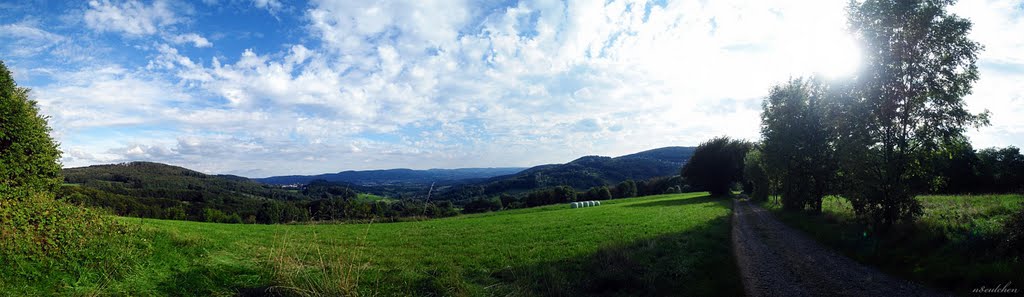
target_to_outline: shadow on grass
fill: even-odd
[[[238,296],[278,296],[271,290],[267,290],[267,284],[269,276],[266,272],[250,267],[235,266],[222,264],[200,264],[175,272],[156,287],[165,296],[204,296],[221,295],[227,292],[234,292]]]
[[[588,256],[503,269],[492,273],[492,277],[514,285],[510,294],[536,296],[739,296],[743,294],[737,268],[731,253],[729,239],[730,229],[728,215],[684,232],[663,235],[628,243],[607,246]],[[685,200],[702,200],[698,199],[680,199]]]
[[[729,200],[728,198],[717,198],[706,195],[706,196],[681,198],[655,201],[625,205],[624,207],[664,207],[688,205],[693,204],[697,204],[720,201]]]

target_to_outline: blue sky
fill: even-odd
[[[582,155],[619,155],[669,145],[694,145],[717,134],[757,140],[760,101],[771,86],[792,77],[818,73],[838,79],[857,70],[858,48],[843,32],[845,1],[387,1],[177,0],[133,1],[96,0],[92,1],[21,1],[0,3],[0,55],[22,86],[30,87],[63,150],[65,167],[143,160],[169,163],[211,173],[228,173],[254,177],[287,174],[311,174],[355,169],[529,166],[568,161]],[[980,57],[981,78],[966,101],[972,111],[992,110],[992,126],[968,132],[976,147],[1024,145],[1024,1],[978,0],[959,2],[951,11],[975,21],[972,37],[986,46]]]

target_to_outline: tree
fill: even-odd
[[[0,195],[6,196],[16,190],[51,193],[56,192],[61,182],[59,158],[61,154],[57,145],[50,136],[46,117],[40,116],[36,101],[28,99],[29,90],[18,86],[4,63],[0,60]]]
[[[773,87],[769,95],[762,103],[762,136],[764,165],[772,170],[780,181],[783,206],[789,210],[802,210],[809,206],[814,212],[820,212],[822,198],[833,182],[837,168],[834,158],[833,139],[832,135],[834,130],[828,123],[830,110],[827,106],[829,102],[828,86],[822,81],[813,79],[793,79],[783,85]]]
[[[851,2],[848,8],[849,30],[863,47],[862,70],[838,102],[842,119],[841,137],[837,139],[843,175],[843,195],[850,200],[858,216],[882,227],[913,218],[921,211],[915,196],[927,189],[932,172],[928,152],[935,150],[943,144],[960,138],[967,127],[987,125],[987,113],[971,114],[965,108],[963,97],[971,92],[972,85],[978,78],[976,62],[981,45],[969,39],[968,34],[972,25],[970,21],[946,12],[954,0],[916,0],[912,1],[869,0],[861,2]]]
[[[612,195],[610,189],[606,186],[602,186],[596,189],[596,200],[608,200],[612,199]]]
[[[478,198],[466,204],[463,209],[463,212],[468,213],[477,213],[493,211],[497,211],[501,209],[502,205],[499,199],[489,198]]]
[[[637,188],[636,183],[632,180],[627,180],[618,184],[615,189],[616,198],[622,198],[637,197]]]
[[[690,159],[681,170],[681,176],[687,181],[710,192],[712,196],[726,196],[730,194],[730,184],[742,180],[743,168],[743,160],[747,151],[751,148],[752,144],[746,141],[732,139],[728,137],[723,136],[714,138],[703,143],[698,146]]]
[[[1021,154],[1019,148],[1012,146],[1000,149],[996,148],[988,148],[981,150],[977,153],[979,174],[978,178],[978,182],[982,192],[1003,192],[1018,191],[1024,189],[1024,155]]]
[[[752,187],[751,195],[751,199],[755,201],[767,201],[768,198],[771,192],[770,184],[763,160],[761,150],[757,148],[752,148],[746,155],[744,159],[744,176]]]

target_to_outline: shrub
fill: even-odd
[[[1024,205],[1022,208],[1010,217],[1005,224],[1004,228],[1006,235],[1004,245],[1008,253],[1012,255],[1024,255]]]
[[[150,252],[149,244],[137,236],[138,232],[116,222],[95,211],[55,200],[45,194],[21,191],[17,193],[9,193],[0,199],[0,240],[0,258],[5,265],[0,268],[0,274],[13,283],[46,281],[73,282],[79,287],[83,283],[100,283],[117,278]]]

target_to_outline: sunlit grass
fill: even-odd
[[[130,218],[119,218],[122,223],[138,226],[154,235],[153,257],[121,281],[97,290],[98,294],[226,296],[270,291],[303,296],[371,295],[378,296],[411,296],[434,295],[454,296],[613,295],[741,295],[741,288],[729,247],[729,200],[708,198],[703,192],[605,201],[602,206],[579,209],[556,205],[413,222],[357,224],[279,225],[238,225]]]

